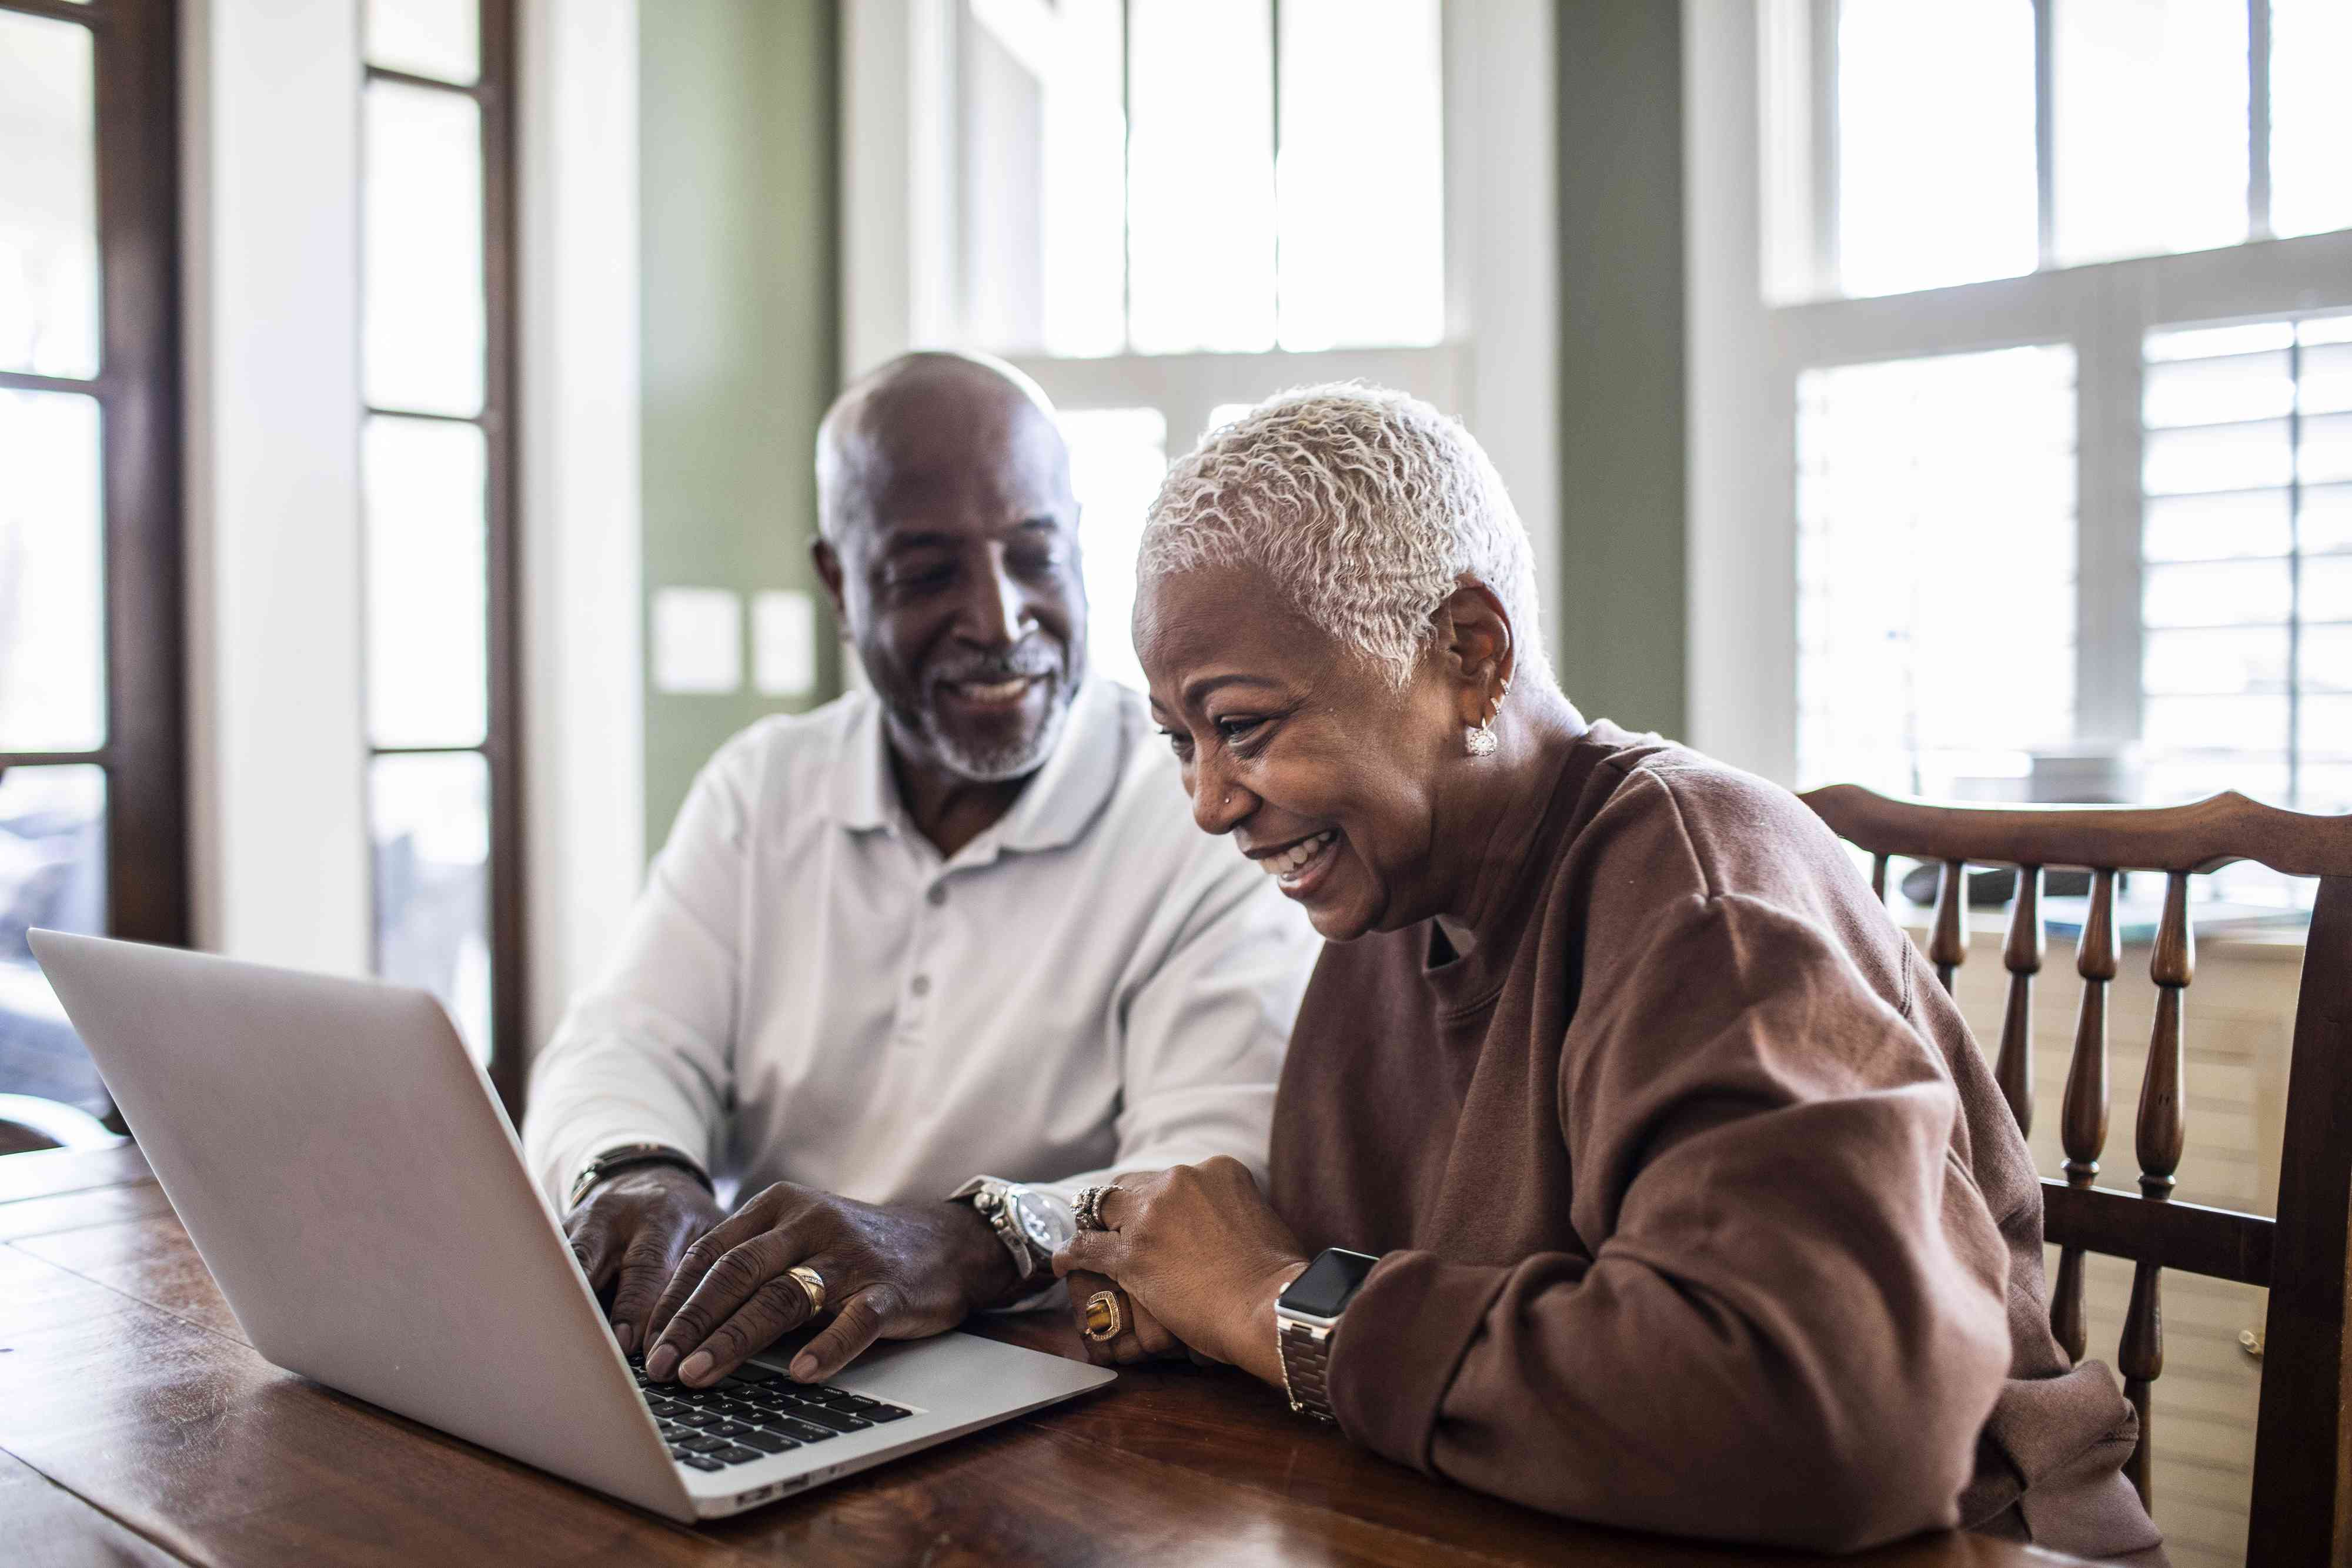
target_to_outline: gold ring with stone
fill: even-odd
[[[1103,1343],[1115,1339],[1123,1329],[1123,1321],[1116,1291],[1103,1290],[1089,1296],[1084,1305],[1085,1337],[1090,1341]]]
[[[811,1317],[820,1313],[824,1310],[826,1297],[826,1285],[821,1274],[815,1270],[805,1265],[798,1265],[787,1270],[788,1276],[799,1284],[808,1299]]]

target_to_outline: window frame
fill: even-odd
[[[173,0],[0,0],[0,9],[88,26],[93,35],[97,204],[101,346],[99,373],[89,381],[0,371],[0,389],[91,395],[100,407],[107,737],[90,752],[0,752],[0,772],[17,766],[98,764],[106,775],[108,933],[137,941],[179,946],[190,940],[182,462],[178,20]]]
[[[523,1108],[528,972],[524,909],[522,720],[519,651],[520,630],[517,455],[518,234],[516,120],[518,33],[517,0],[478,0],[479,67],[474,83],[457,84],[383,67],[360,58],[361,87],[378,81],[470,98],[481,113],[485,352],[484,399],[478,415],[457,416],[373,404],[362,395],[357,405],[360,426],[375,415],[473,424],[485,435],[487,604],[487,712],[483,740],[473,746],[386,747],[367,738],[364,762],[371,791],[374,762],[386,757],[479,755],[488,776],[488,852],[485,868],[491,986],[490,1032],[485,1070],[510,1116],[519,1121]],[[380,900],[372,826],[364,840],[372,911]],[[370,915],[370,967],[383,969],[379,922]],[[362,138],[361,187],[367,178]]]

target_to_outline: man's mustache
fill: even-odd
[[[1056,678],[1064,673],[1065,664],[1059,651],[1043,644],[1002,654],[962,658],[932,666],[926,684],[933,685],[951,684],[986,684],[1029,678]]]

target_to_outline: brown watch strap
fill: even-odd
[[[635,1167],[654,1165],[668,1165],[686,1170],[707,1190],[715,1194],[715,1186],[699,1163],[688,1155],[669,1145],[655,1144],[636,1144],[609,1149],[593,1157],[574,1180],[569,1195],[569,1206],[576,1207],[594,1186],[612,1175]]]

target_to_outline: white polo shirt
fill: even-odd
[[[610,971],[576,1001],[533,1067],[524,1138],[530,1166],[561,1213],[576,1174],[603,1150],[646,1140],[683,1148],[751,1192],[782,1179],[873,1202],[939,1199],[978,1174],[1041,1184],[1068,1195],[1106,1174],[1233,1155],[1264,1175],[1276,1082],[1298,1000],[1321,941],[1264,872],[1193,825],[1174,758],[1133,693],[1097,674],[1084,681],[1055,750],[1001,821],[947,860],[908,821],[889,769],[879,704],[859,692],[807,715],[762,719],[727,743],[700,774],[635,908]]]

